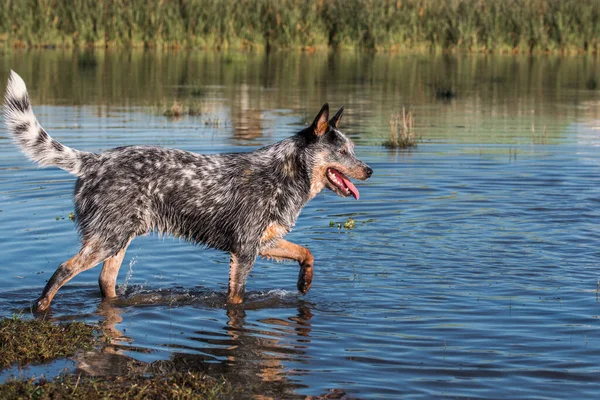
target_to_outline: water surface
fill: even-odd
[[[97,284],[99,267],[80,274],[58,292],[49,315],[50,319],[96,321],[118,338],[103,353],[2,374],[36,375],[78,368],[94,374],[121,374],[130,366],[191,368],[245,382],[251,391],[282,397],[343,393],[357,398],[538,398],[591,397],[600,390],[600,315],[598,266],[600,231],[600,66],[597,59],[585,57],[552,57],[317,54],[121,53],[98,53],[92,66],[78,54],[44,51],[0,55],[0,78],[12,68],[26,79],[37,117],[52,136],[71,147],[96,152],[121,145],[152,144],[205,153],[248,151],[287,137],[305,126],[327,100],[333,108],[346,105],[341,127],[356,143],[356,154],[375,169],[372,179],[359,183],[360,202],[323,192],[307,205],[287,239],[310,248],[315,257],[315,280],[308,296],[295,291],[297,265],[258,260],[248,282],[248,302],[234,309],[225,305],[228,255],[152,234],[132,241],[118,278],[120,300],[102,304]],[[15,148],[4,130],[0,132],[0,316],[26,312],[57,266],[77,252],[79,243],[70,214],[75,178],[58,169],[38,169]],[[380,146],[389,132],[390,115],[405,106],[413,110],[421,145],[411,151],[394,151]],[[176,101],[201,110],[200,115],[170,119],[161,114]],[[353,230],[336,227],[351,217],[357,222]]]

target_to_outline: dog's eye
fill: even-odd
[[[342,155],[347,155],[348,153],[349,152],[345,149],[341,149],[340,151],[339,149],[339,153]]]

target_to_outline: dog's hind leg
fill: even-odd
[[[49,280],[35,306],[35,311],[40,312],[47,309],[56,293],[61,287],[79,273],[93,267],[108,257],[109,252],[103,249],[100,243],[94,239],[84,243],[78,254],[60,265]]]
[[[237,254],[231,253],[228,294],[227,297],[228,303],[233,304],[241,304],[244,300],[245,286],[247,278],[252,269],[253,268],[256,256],[255,254],[251,255]]]
[[[300,264],[300,268],[297,285],[298,290],[303,294],[307,293],[312,283],[313,275],[313,268],[314,258],[311,252],[306,248],[280,238],[272,247],[265,249],[260,252],[260,255],[267,258],[295,260]]]
[[[123,261],[126,250],[129,243],[129,241],[117,254],[105,260],[103,266],[98,282],[99,284],[101,293],[104,298],[109,298],[116,297],[116,283],[119,270]]]

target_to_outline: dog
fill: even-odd
[[[134,237],[153,231],[168,234],[230,253],[230,265],[227,303],[239,304],[244,301],[245,283],[258,255],[279,261],[296,260],[300,266],[297,288],[304,295],[312,284],[314,258],[309,249],[282,239],[293,227],[303,207],[325,187],[341,196],[359,198],[359,192],[349,178],[367,180],[374,171],[355,156],[353,142],[338,129],[343,113],[343,107],[329,120],[329,106],[325,103],[310,126],[281,141],[250,152],[210,155],[205,155],[154,146],[135,146],[119,147],[97,154],[71,148],[55,140],[41,127],[32,110],[26,85],[20,76],[11,70],[5,97],[5,122],[15,142],[28,157],[42,166],[55,166],[77,176],[74,193],[75,218],[82,244],[80,251],[57,268],[34,305],[37,312],[47,310],[57,291],[74,276],[103,262],[98,284],[104,298],[115,297],[117,276],[127,248]]]

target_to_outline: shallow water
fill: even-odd
[[[358,183],[360,201],[340,198],[329,192],[320,194],[305,207],[289,240],[309,247],[315,256],[315,283],[306,297],[295,292],[297,265],[259,260],[248,282],[248,300],[242,307],[228,308],[225,303],[229,256],[152,234],[135,240],[129,248],[118,279],[120,300],[102,304],[97,284],[99,268],[82,273],[60,290],[50,312],[51,319],[97,321],[118,338],[102,354],[1,374],[53,374],[64,368],[80,368],[94,374],[120,374],[130,361],[199,369],[244,382],[258,392],[283,397],[345,393],[350,397],[589,398],[600,391],[600,274],[598,270],[600,227],[600,66],[597,59],[584,57],[405,56],[334,54],[225,55],[217,53],[97,53],[95,67],[80,61],[78,54],[44,51],[0,55],[0,78],[12,67],[27,81],[37,117],[52,136],[71,147],[93,151],[129,144],[155,144],[208,153],[250,150],[293,134],[313,118],[323,102],[347,107],[341,126],[356,142],[357,154],[376,171],[369,181]],[[14,147],[2,129],[0,139],[0,316],[25,313],[56,267],[79,249],[71,213],[74,178],[59,169],[38,169]],[[389,150],[380,145],[389,132],[389,116],[403,106],[413,109],[421,145],[409,152]],[[161,115],[175,100],[200,108],[201,115],[170,119]],[[336,227],[350,216],[357,221],[353,230]]]

